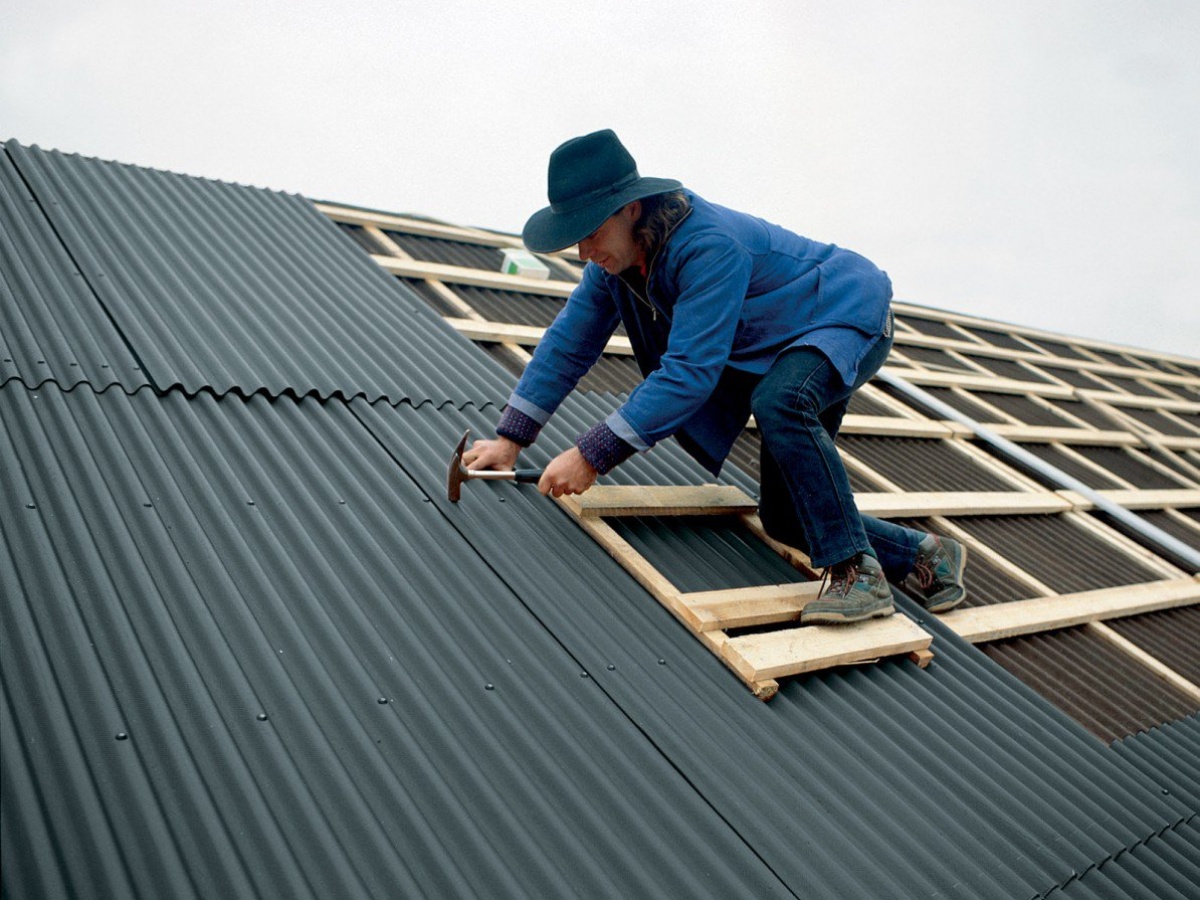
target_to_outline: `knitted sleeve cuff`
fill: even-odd
[[[528,447],[535,441],[540,431],[541,427],[536,420],[511,406],[506,407],[496,428],[496,433],[500,436],[508,438],[523,447]]]
[[[617,465],[634,454],[635,448],[616,434],[606,423],[601,422],[579,436],[575,442],[582,455],[601,475],[606,474]]]

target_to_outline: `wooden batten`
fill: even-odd
[[[956,386],[969,389],[1025,395],[1033,395],[1066,399],[1072,397],[1074,389],[1067,385],[1059,385],[1041,382],[1029,381],[1020,381],[982,374],[977,375],[909,369],[904,367],[884,366],[883,371],[919,386],[926,385],[952,387]]]
[[[575,287],[572,283],[547,279],[539,279],[488,271],[467,267],[404,259],[383,255],[372,255],[372,259],[381,267],[393,275],[421,279],[428,279],[451,283],[484,287],[494,289],[567,298]]]
[[[545,328],[488,321],[478,321],[472,318],[445,317],[445,321],[459,333],[471,340],[481,342],[515,343],[524,346],[536,346],[544,336]],[[628,338],[620,336],[613,336],[605,347],[605,353],[615,355],[632,355],[633,351]]]
[[[839,428],[839,433],[885,436],[933,438],[947,438],[953,435],[953,430],[941,421],[929,419],[918,419],[883,416],[847,415],[843,420]]]
[[[957,516],[1004,514],[1044,514],[1064,512],[1073,508],[1070,500],[1051,492],[912,492],[897,494],[879,492],[855,494],[855,501],[861,513],[883,518],[897,518],[934,515]]]
[[[629,516],[686,516],[739,514],[757,511],[758,503],[735,486],[710,485],[690,486],[641,486],[599,485],[581,495],[563,498],[563,503],[583,519]]]
[[[1193,578],[1179,578],[1139,584],[955,610],[940,617],[942,622],[968,641],[979,643],[1080,625],[1089,622],[1156,611],[1200,602],[1200,581]]]
[[[730,589],[684,593],[680,599],[699,620],[701,631],[746,627],[792,621],[796,619],[806,604],[817,597],[821,586],[820,581],[813,581]]]
[[[1135,446],[1142,443],[1136,435],[1126,431],[1105,431],[1082,428],[1033,426],[999,423],[989,423],[986,427],[991,431],[1015,443],[1059,443],[1079,445],[1120,446]]]
[[[373,226],[403,233],[499,248],[511,247],[520,249],[523,245],[519,237],[460,226],[451,225],[399,215],[351,208],[335,204],[317,203],[316,208],[335,222],[365,227]]]
[[[1096,492],[1101,496],[1127,509],[1153,509],[1200,507],[1200,489],[1174,489],[1132,490],[1100,490]]]
[[[744,635],[728,639],[722,647],[722,652],[736,670],[749,679],[777,678],[842,665],[853,664],[928,649],[933,637],[902,613],[851,625],[815,626]]]

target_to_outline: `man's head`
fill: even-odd
[[[525,225],[523,239],[526,246],[536,252],[554,252],[582,241],[601,230],[608,220],[636,201],[649,196],[678,189],[682,185],[674,179],[640,177],[633,158],[612,131],[607,129],[569,140],[557,148],[551,155],[548,172],[548,197],[551,205],[534,214]]]

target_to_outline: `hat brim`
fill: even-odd
[[[645,197],[677,190],[682,187],[681,182],[673,179],[643,177],[618,193],[608,195],[593,203],[568,213],[555,212],[550,206],[536,212],[527,222],[522,233],[523,242],[528,249],[535,252],[550,253],[572,246],[588,236],[602,225],[604,221],[628,203]]]

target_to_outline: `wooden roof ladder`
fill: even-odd
[[[706,591],[682,591],[603,519],[610,517],[649,516],[722,516],[735,518],[811,579],[814,575],[802,554],[774,541],[765,534],[757,515],[757,503],[736,486],[703,485],[692,487],[637,486],[596,486],[581,496],[561,498],[560,502],[589,534],[707,647],[743,680],[760,699],[769,700],[778,690],[777,678],[905,654],[923,668],[932,660],[931,635],[903,614],[848,625],[777,628],[781,623],[796,622],[805,604],[816,597],[821,584],[817,580]],[[744,630],[771,625],[771,630]]]

